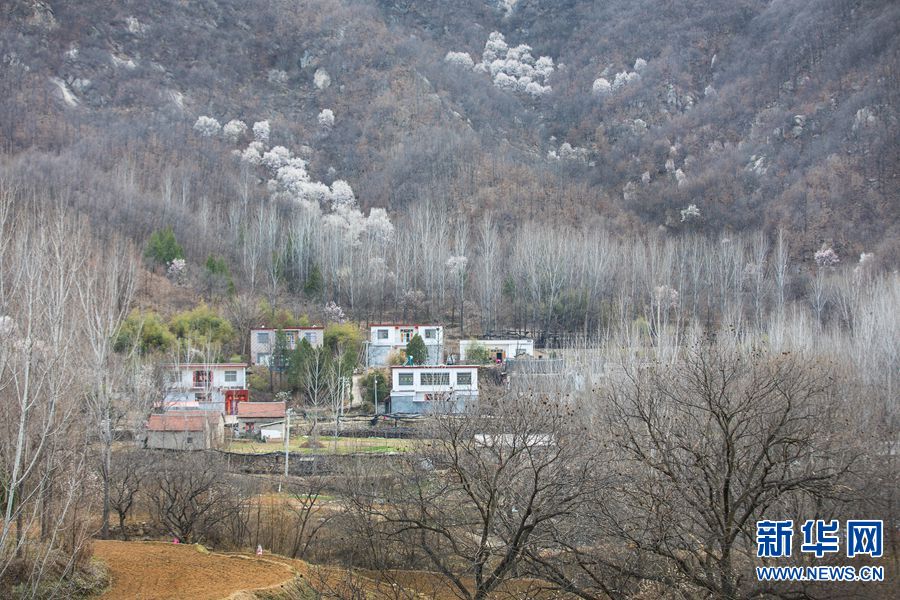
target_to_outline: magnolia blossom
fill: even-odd
[[[242,120],[233,119],[226,124],[223,128],[223,134],[225,138],[232,142],[237,142],[247,131],[247,126]]]
[[[382,242],[390,241],[394,235],[394,227],[390,220],[386,210],[383,208],[372,208],[366,221],[366,230],[372,238]]]
[[[601,97],[607,95],[612,92],[612,87],[610,83],[607,79],[601,77],[597,79],[593,82],[592,89],[592,94],[596,97]]]
[[[351,186],[345,180],[337,180],[332,183],[331,190],[331,198],[333,211],[341,207],[347,207],[354,208],[356,205],[356,199]]]
[[[835,251],[832,248],[824,246],[814,254],[814,260],[819,267],[833,267],[841,261]]]
[[[490,33],[482,54],[482,61],[486,64],[488,64],[499,57],[507,55],[508,47],[501,32],[494,32]]]
[[[262,156],[262,162],[275,173],[281,167],[287,164],[292,157],[292,154],[290,150],[282,146],[275,146]]]
[[[679,294],[677,290],[667,285],[663,285],[661,286],[657,286],[654,290],[654,299],[657,305],[662,308],[675,308],[678,304]]]
[[[317,120],[320,127],[324,129],[329,129],[333,127],[335,121],[334,112],[330,109],[323,109],[318,115]]]
[[[474,68],[474,61],[468,53],[464,52],[458,52],[450,51],[445,56],[444,61],[449,64],[469,69]]]
[[[265,147],[260,141],[255,141],[250,143],[248,147],[243,152],[241,155],[241,159],[253,165],[258,165],[262,163],[262,158]]]
[[[511,48],[506,43],[502,33],[492,32],[489,36],[482,54],[482,61],[472,68],[480,72],[489,72],[496,87],[506,90],[529,94],[536,97],[548,94],[553,90],[547,83],[554,70],[553,58],[542,56],[536,60],[532,54],[532,48],[525,43]],[[445,57],[445,61],[461,65],[472,59],[465,53],[451,52]]]
[[[700,218],[701,214],[699,208],[695,204],[691,204],[686,208],[685,208],[680,211],[681,217],[681,222],[684,222]]]
[[[186,261],[180,258],[176,258],[169,263],[167,269],[167,277],[177,283],[182,283],[186,275]]]
[[[269,142],[270,132],[270,125],[267,119],[263,121],[260,121],[253,124],[252,129],[255,139],[260,142],[265,143]]]
[[[331,77],[325,69],[320,68],[316,70],[313,78],[314,84],[318,89],[324,89],[330,86],[331,82]]]
[[[857,274],[867,268],[867,265],[871,265],[873,261],[874,257],[874,253],[866,253],[864,252],[860,254],[859,263],[855,266],[854,271]]]
[[[460,255],[458,256],[452,256],[448,258],[446,265],[451,274],[458,276],[462,276],[465,272],[468,260],[465,256]]]
[[[346,321],[346,316],[342,308],[333,301],[330,301],[324,308],[324,317],[326,322],[343,323]]]
[[[616,74],[610,88],[617,90],[630,83],[641,80],[638,72],[631,72],[623,71]]]
[[[221,128],[220,124],[216,119],[206,116],[200,116],[194,124],[193,129],[201,135],[205,137],[212,137],[218,134]]]
[[[8,315],[0,315],[0,338],[4,338],[10,336],[16,329],[16,324],[12,317]]]

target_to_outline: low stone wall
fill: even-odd
[[[362,464],[374,466],[380,462],[393,460],[393,454],[376,454],[368,453],[328,455],[315,455],[290,453],[289,464],[289,474],[295,476],[327,475],[336,474],[347,471]],[[224,456],[230,472],[237,473],[260,474],[282,474],[284,470],[284,452],[275,452],[260,454],[250,454],[221,451],[215,451]]]

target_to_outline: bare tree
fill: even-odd
[[[85,501],[86,435],[77,418],[81,393],[85,392],[77,376],[79,359],[83,350],[80,325],[84,317],[75,295],[75,282],[83,273],[85,258],[82,249],[92,244],[88,225],[59,210],[38,208],[25,199],[14,208],[4,203],[14,198],[15,191],[0,185],[0,246],[0,312],[3,322],[0,331],[0,430],[0,495],[3,516],[0,531],[0,580],[15,561],[27,558],[32,563],[21,582],[35,595],[49,565],[64,565],[54,569],[54,576],[65,579],[75,568],[87,532],[79,523],[71,521],[72,511]]]
[[[175,454],[167,453],[155,453],[152,468],[147,474],[145,488],[151,514],[154,520],[182,542],[189,542],[210,537],[217,526],[239,511],[241,507],[227,478],[222,460],[210,453],[197,452]]]
[[[114,453],[109,466],[109,505],[118,515],[120,533],[123,540],[129,540],[125,524],[126,519],[132,509],[145,480],[147,469],[147,454],[141,450],[132,449]]]
[[[113,351],[113,343],[120,326],[128,312],[135,288],[136,276],[136,260],[131,249],[120,240],[112,239],[109,244],[111,251],[107,253],[95,252],[91,258],[92,266],[77,281],[78,296],[84,315],[85,338],[90,350],[88,354],[90,369],[93,375],[92,390],[88,397],[88,406],[91,412],[93,426],[97,427],[100,433],[100,471],[103,488],[103,506],[101,526],[101,535],[106,539],[109,535],[110,500],[110,466],[112,454],[113,434],[117,423],[125,414],[124,407],[114,407],[116,399],[121,404],[124,381],[128,374],[126,363],[127,357],[116,356]],[[136,338],[134,351],[139,342]]]
[[[598,453],[588,451],[591,434],[574,415],[572,407],[553,398],[510,394],[462,414],[435,414],[430,439],[399,459],[391,480],[382,487],[359,486],[355,503],[375,516],[387,541],[418,551],[426,565],[444,575],[460,597],[482,599],[514,576],[525,555],[544,546],[551,524],[590,500],[593,479],[588,476]],[[370,502],[367,493],[377,494],[383,501]]]
[[[536,558],[539,573],[586,598],[627,597],[644,584],[660,593],[735,599],[782,593],[746,576],[755,561],[755,521],[806,510],[821,512],[840,507],[841,481],[854,465],[855,456],[851,442],[839,434],[833,385],[826,365],[810,364],[803,356],[763,353],[716,345],[697,347],[675,366],[647,365],[626,367],[624,381],[612,384],[604,396],[609,403],[608,428],[618,482],[586,512],[571,514],[578,526],[559,529],[557,559]]]

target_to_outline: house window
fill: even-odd
[[[224,371],[224,381],[227,383],[237,383],[237,371]]]
[[[472,372],[458,372],[456,375],[456,385],[460,386],[464,385],[469,387],[472,383]]]
[[[260,344],[269,344],[270,338],[269,332],[258,332],[257,335],[257,342]]]
[[[211,371],[203,370],[197,370],[193,372],[193,387],[204,387],[211,382]]]
[[[257,364],[265,366],[268,366],[270,361],[270,354],[266,353],[258,353],[257,358]]]
[[[426,339],[433,340],[437,339],[437,330],[432,328],[433,329],[425,329],[424,332],[424,338]]]
[[[413,329],[400,329],[400,339],[402,343],[408,343],[411,339],[413,337],[414,331]]]
[[[422,372],[420,376],[421,385],[426,386],[435,386],[439,385],[448,386],[450,385],[450,372]]]
[[[378,341],[379,340],[387,340],[389,337],[389,330],[385,329],[378,329],[376,333]]]
[[[288,332],[290,333],[286,333],[286,339],[289,346],[292,347],[294,346],[295,338],[295,334],[292,332]]]
[[[398,386],[412,386],[414,382],[413,380],[414,374],[411,372],[401,372],[398,376]]]
[[[187,437],[186,439],[186,443],[188,444],[192,444],[193,442],[193,437]]]
[[[304,332],[304,337],[310,344],[314,344],[316,340],[316,336],[315,332],[306,332],[305,334]]]

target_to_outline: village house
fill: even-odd
[[[459,342],[460,350],[460,360],[463,362],[470,362],[467,358],[469,349],[474,346],[480,346],[486,349],[492,362],[503,362],[510,358],[514,358],[526,356],[533,357],[535,353],[534,344],[534,339],[478,339],[462,340]]]
[[[218,448],[224,444],[224,418],[221,413],[214,411],[195,411],[182,410],[150,415],[147,427],[146,447],[153,449],[184,450],[200,450]]]
[[[200,409],[232,414],[236,405],[249,399],[249,392],[247,386],[247,363],[192,363],[190,364],[168,365],[167,385],[163,404],[164,408],[188,407],[193,408],[192,403],[197,402]]]
[[[370,335],[367,345],[367,366],[386,366],[390,364],[390,357],[392,353],[405,349],[408,343],[415,335],[419,335],[424,341],[427,351],[427,357],[426,364],[435,365],[442,363],[443,353],[443,327],[438,325],[384,323],[370,326]]]
[[[272,425],[276,424],[283,429],[286,413],[286,402],[242,402],[238,404],[237,415],[237,421],[238,433],[243,436],[254,436],[264,429],[273,429]]]
[[[400,366],[392,367],[392,389],[389,399],[381,408],[383,413],[427,413],[432,411],[447,412],[462,412],[478,398],[478,367],[470,365],[443,365],[441,366]]]
[[[272,328],[252,328],[250,332],[250,361],[251,365],[269,366],[275,346],[276,333],[280,330]],[[324,328],[320,326],[309,326],[311,327],[288,328],[281,329],[285,334],[288,347],[292,351],[301,340],[305,339],[314,347],[321,347],[324,342]]]

